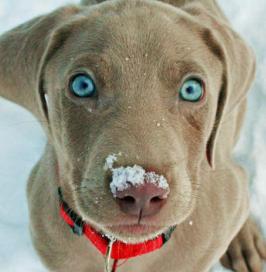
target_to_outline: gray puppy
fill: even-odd
[[[201,272],[208,271],[223,256],[222,261],[225,266],[239,272],[262,271],[262,260],[266,258],[266,247],[262,237],[254,222],[249,217],[249,202],[247,178],[243,169],[232,160],[232,150],[238,139],[246,107],[246,94],[254,77],[255,61],[251,50],[232,29],[214,0],[174,0],[164,1],[142,0],[113,0],[109,1],[85,1],[80,5],[63,7],[49,14],[34,19],[0,36],[0,95],[25,107],[35,115],[44,127],[48,140],[44,154],[33,170],[28,185],[28,197],[31,220],[31,233],[34,244],[44,264],[52,271],[89,271],[93,272],[108,271],[110,258],[119,259],[134,257],[120,267],[118,271],[138,272]],[[135,255],[130,251],[139,247]],[[115,272],[117,263],[115,259],[113,266]],[[78,235],[71,234],[70,227]],[[169,242],[160,248],[169,237]],[[104,167],[107,161],[111,167]],[[117,185],[111,190],[110,184]],[[119,252],[120,245],[124,252]]]

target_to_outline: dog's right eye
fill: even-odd
[[[75,76],[74,76],[70,82],[70,89],[73,94],[78,97],[84,98],[87,97],[92,97],[94,96],[96,92],[96,88],[95,84],[93,80],[89,75],[83,74],[79,74]]]

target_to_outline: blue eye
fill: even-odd
[[[204,88],[203,84],[200,80],[196,79],[190,79],[186,81],[182,86],[179,93],[181,99],[185,101],[193,102],[197,102],[201,100],[204,94]]]
[[[80,75],[75,76],[70,83],[70,89],[75,96],[83,98],[88,97],[93,97],[96,92],[96,87],[94,82],[92,78],[88,75],[82,74],[78,74]]]

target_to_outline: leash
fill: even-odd
[[[73,233],[79,236],[84,235],[98,250],[105,258],[105,272],[116,272],[118,267],[118,261],[128,259],[146,254],[152,252],[161,248],[170,238],[172,234],[176,227],[170,227],[167,231],[156,238],[142,243],[134,244],[127,244],[113,238],[109,238],[98,232],[85,222],[82,219],[79,215],[72,210],[64,200],[61,188],[58,188],[58,193],[60,205],[60,215],[65,222],[69,225]],[[112,258],[114,260],[111,270],[110,268],[110,264]]]

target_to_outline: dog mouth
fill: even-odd
[[[111,239],[110,238],[127,243],[137,243],[153,239],[161,235],[165,232],[172,227],[161,227],[153,225],[147,225],[142,223],[121,224],[117,225],[113,224],[102,226],[97,225],[99,224],[93,224],[83,220],[84,219],[73,211],[64,200],[61,188],[58,188],[58,192],[60,204],[60,215],[72,229],[75,234],[81,235],[84,233],[84,229],[86,225],[97,235],[104,237]]]
[[[111,232],[112,233],[117,233],[125,235],[129,234],[134,235],[142,235],[140,236],[147,235],[152,235],[156,236],[161,233],[163,233],[163,231],[161,227],[145,225],[141,224],[133,224],[131,225],[117,225],[115,226],[113,225],[106,227],[106,230]]]
[[[132,233],[141,234],[152,232],[156,232],[160,229],[159,228],[154,226],[150,226],[138,224],[133,224],[135,225],[127,225],[109,226],[110,230],[115,231],[124,232],[128,232]]]
[[[163,232],[162,233],[162,228],[155,226],[141,224],[121,225],[112,225],[101,228],[96,227],[83,220],[74,210],[72,210],[64,200],[61,188],[58,188],[58,192],[60,203],[60,215],[62,218],[69,226],[72,229],[73,233],[79,236],[85,236],[102,254],[106,256],[106,265],[112,257],[114,260],[127,259],[146,254],[159,249],[170,239],[172,234],[176,227],[177,226],[170,227]]]
[[[110,239],[111,238],[126,243],[134,243],[132,244],[140,243],[146,241],[155,239],[159,236],[162,235],[168,231],[170,227],[162,227],[151,225],[139,224],[121,225],[110,225],[103,227],[102,228],[98,230],[102,235]]]

